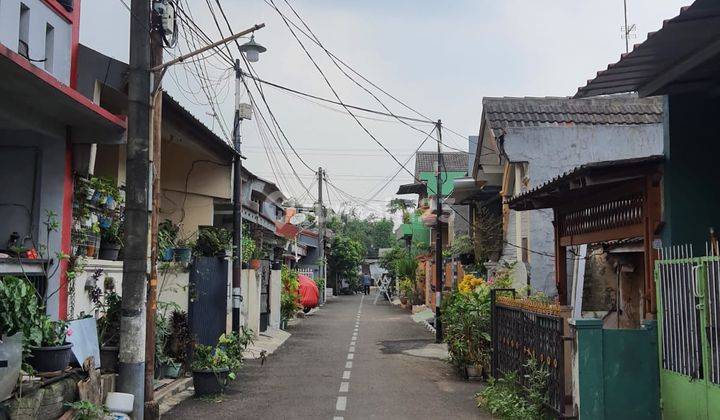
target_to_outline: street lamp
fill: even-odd
[[[261,45],[255,42],[253,34],[250,39],[251,40],[240,46],[240,51],[244,53],[246,57],[249,62],[254,63],[259,60],[259,54],[268,50]]]

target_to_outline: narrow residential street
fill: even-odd
[[[374,290],[370,296],[344,296],[333,299],[309,319],[289,328],[293,336],[261,366],[259,360],[249,361],[220,403],[206,399],[189,398],[166,414],[167,418],[298,419],[474,419],[481,418],[473,397],[480,387],[477,382],[464,382],[447,362],[423,356],[434,345],[433,335],[422,326],[413,322],[408,313],[381,301],[373,305]]]

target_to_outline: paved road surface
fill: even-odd
[[[357,296],[339,297],[329,301],[320,311],[289,329],[293,336],[261,366],[259,361],[249,361],[221,402],[191,398],[172,409],[164,417],[175,419],[324,419],[331,420],[348,419],[483,419],[472,398],[480,385],[461,381],[447,362],[413,355],[434,341],[433,335],[421,326],[411,321],[407,313],[384,302],[372,305],[372,296]]]

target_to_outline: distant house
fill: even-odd
[[[400,185],[397,195],[418,194],[417,208],[421,210],[416,214],[411,215],[409,222],[401,224],[396,231],[397,238],[407,244],[428,246],[434,243],[435,236],[432,232],[436,224],[436,216],[432,211],[436,206],[437,179],[436,175],[438,156],[435,152],[420,151],[416,153],[415,171],[414,175],[416,180],[413,184]],[[466,206],[451,204],[445,200],[453,192],[455,180],[465,177],[468,172],[468,154],[463,152],[442,152],[442,164],[440,168],[442,187],[441,191],[445,205],[444,214],[447,219],[443,232],[443,243],[447,246],[452,240],[456,234],[467,234],[469,229],[468,220],[469,213]]]
[[[503,245],[500,258],[505,261],[523,263],[516,266],[516,286],[528,284],[534,289],[552,296],[556,295],[554,257],[553,214],[546,210],[516,211],[509,208],[506,203],[509,199],[586,163],[651,156],[663,153],[662,102],[656,99],[640,99],[628,94],[586,100],[553,97],[533,98],[484,98],[482,116],[473,174],[476,180],[482,179],[487,185],[478,189],[498,187],[502,205]]]

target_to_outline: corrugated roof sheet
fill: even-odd
[[[648,34],[647,38],[643,43],[634,45],[632,51],[622,55],[618,62],[608,65],[606,70],[599,71],[594,79],[588,80],[586,86],[580,87],[575,97],[584,97],[634,91],[639,92],[641,96],[650,96],[690,90],[701,90],[716,83],[720,69],[720,0],[697,0],[690,6],[682,8],[678,16],[664,21],[661,29]]]
[[[444,169],[449,172],[467,172],[468,166],[468,154],[463,152],[442,152]],[[415,171],[415,176],[418,177],[421,172],[434,172],[435,170],[434,166],[437,161],[437,153],[435,152],[418,151],[416,154]]]
[[[639,99],[636,95],[618,95],[610,97],[583,99],[576,99],[561,97],[505,97],[499,98],[489,97],[483,98],[483,112],[486,120],[491,129],[501,129],[515,127],[525,127],[571,125],[604,125],[608,124],[631,125],[660,123],[662,119],[662,101],[658,98]]]

